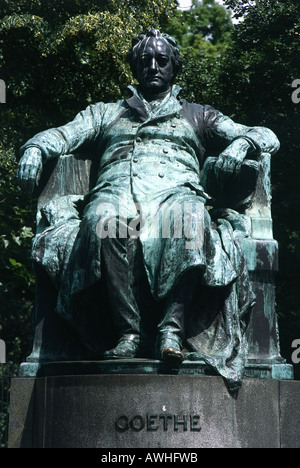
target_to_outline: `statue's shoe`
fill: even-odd
[[[184,354],[182,351],[182,345],[181,340],[177,337],[172,335],[168,335],[163,337],[160,344],[160,357],[166,364],[177,365],[181,364],[184,359]]]
[[[184,359],[184,355],[182,351],[178,349],[171,347],[163,347],[161,350],[161,358],[165,363],[174,365],[178,365],[182,363]]]
[[[140,344],[131,339],[121,339],[115,348],[109,350],[104,353],[104,359],[130,359],[135,357],[137,353]]]

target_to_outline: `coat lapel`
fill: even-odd
[[[129,89],[133,91],[134,89],[133,95],[129,98],[125,100],[125,101],[129,107],[135,111],[138,115],[141,121],[144,122],[148,119],[148,114],[143,102],[139,97],[134,87],[130,86]]]
[[[142,100],[139,96],[136,86],[129,86],[129,88],[133,93],[130,98],[125,100],[128,106],[134,110],[138,115],[141,121],[144,122],[152,120],[163,119],[180,113],[181,109],[181,105],[177,98],[178,95],[181,89],[178,85],[173,86],[171,94],[169,98],[159,106],[156,109],[153,115],[151,116],[148,111]]]

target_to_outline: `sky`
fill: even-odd
[[[184,9],[188,9],[191,5],[191,0],[179,0],[180,8]]]
[[[181,10],[182,9],[186,9],[190,8],[191,4],[192,4],[192,0],[179,0]],[[224,2],[221,0],[217,0],[218,2],[218,3],[222,4]]]

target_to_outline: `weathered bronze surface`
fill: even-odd
[[[270,129],[238,124],[212,107],[193,104],[179,98],[180,88],[173,83],[182,63],[175,40],[154,29],[134,39],[128,58],[139,85],[130,87],[131,96],[115,103],[99,103],[89,106],[66,125],[39,133],[23,146],[17,175],[22,186],[31,192],[37,185],[40,191],[36,235],[33,244],[32,255],[37,274],[37,323],[34,349],[29,361],[128,359],[141,358],[164,360],[166,365],[177,366],[184,360],[203,361],[224,377],[230,389],[240,388],[248,355],[247,328],[256,297],[251,276],[259,263],[253,253],[252,236],[272,241],[269,192],[269,175],[266,169],[266,157],[279,149],[278,139]],[[267,271],[277,253],[268,245],[264,252],[269,252]],[[276,322],[273,311],[268,320],[270,327]],[[271,358],[281,360],[277,349]]]

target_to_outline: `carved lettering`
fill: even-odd
[[[147,431],[157,431],[159,427],[157,423],[157,421],[158,415],[147,415]]]
[[[190,415],[190,427],[191,431],[198,432],[202,431],[201,430],[201,427],[199,426],[200,416],[198,415]]]
[[[122,416],[119,417],[115,423],[115,427],[118,432],[124,432],[128,430],[129,428],[129,421],[127,416],[122,415]]]
[[[142,430],[145,426],[145,420],[142,416],[138,415],[136,416],[134,416],[130,421],[130,427],[133,431],[138,432]]]
[[[163,430],[166,431],[168,430],[168,420],[171,419],[172,419],[172,415],[166,414],[160,414],[159,418],[163,420]]]
[[[179,425],[182,425],[183,429],[183,431],[187,431],[187,415],[183,415],[183,416],[181,419],[178,415],[174,415],[174,431],[178,431],[179,427]]]
[[[165,432],[171,430],[175,432],[187,432],[185,431],[197,432],[201,432],[200,420],[200,416],[196,414],[187,414],[179,415],[177,414],[173,415],[164,413],[162,414],[146,414],[145,416],[139,415],[130,416],[122,415],[115,421],[115,429],[119,432],[125,432],[130,430],[135,432],[139,432],[143,430],[150,432],[161,430]]]

